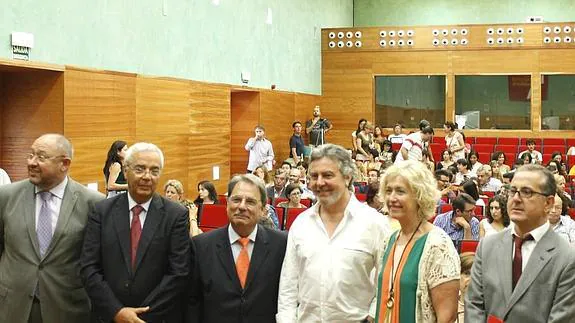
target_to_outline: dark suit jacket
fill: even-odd
[[[44,257],[40,257],[35,221],[35,187],[28,179],[0,187],[0,322],[27,323],[32,305],[34,292],[37,285],[39,289],[39,298],[42,305],[42,317],[44,323],[66,323],[85,322],[90,316],[90,302],[81,282],[78,270],[84,232],[89,212],[96,202],[105,198],[102,194],[89,189],[69,178],[64,194],[53,237]]]
[[[566,323],[575,321],[575,250],[562,238],[550,228],[536,245],[516,286],[512,290],[512,258],[513,246],[511,234],[508,230],[485,237],[479,245],[472,268],[471,281],[466,294],[465,305],[465,323],[486,322],[488,315],[493,315],[509,323],[531,323],[541,322]]]
[[[275,189],[273,185],[270,186],[266,188],[266,193],[269,200],[270,198],[271,203],[270,204],[274,205],[275,199]],[[285,189],[285,187],[281,195],[278,197],[282,198],[286,198]]]
[[[190,292],[190,301],[186,322],[221,323],[233,323],[237,322],[254,323],[266,323],[275,322],[280,275],[287,242],[287,236],[284,232],[267,229],[259,224],[255,243],[250,261],[245,290],[242,290],[237,274],[229,240],[227,227],[222,228],[196,236],[193,240],[195,246],[194,267]]]
[[[147,322],[181,322],[182,318],[181,297],[188,278],[190,267],[189,221],[187,209],[154,193],[145,220],[137,252],[135,270],[132,269],[130,251],[130,226],[127,194],[122,194],[96,204],[94,212],[89,216],[81,259],[81,276],[93,306],[93,321],[111,322],[116,313],[123,307],[141,307],[150,306],[150,310],[139,317]]]

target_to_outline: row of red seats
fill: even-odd
[[[473,145],[478,144],[499,145],[522,146],[527,146],[526,142],[530,139],[534,140],[537,147],[552,146],[575,146],[575,138],[512,138],[490,137],[466,137],[465,142]],[[434,136],[432,139],[432,143],[445,143],[445,138],[440,136]]]

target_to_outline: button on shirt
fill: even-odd
[[[287,247],[281,274],[278,301],[278,311],[276,318],[278,323],[307,322],[359,322],[365,319],[370,312],[370,306],[375,313],[375,275],[371,272],[376,271],[380,265],[383,252],[383,243],[389,235],[389,224],[387,218],[368,206],[361,203],[352,195],[339,224],[330,238],[320,217],[318,204],[303,212],[295,221],[289,231]]]
[[[274,159],[274,154],[272,144],[269,140],[265,139],[265,138],[257,140],[252,137],[248,141],[245,146],[245,150],[250,152],[249,157],[248,165],[247,169],[251,171],[255,170],[258,166],[264,165],[269,171],[273,168],[272,162]]]
[[[233,229],[231,225],[228,225],[228,234],[232,252],[235,263],[236,262],[240,252],[242,248],[242,246],[238,240],[242,237],[236,233]],[[250,259],[251,259],[257,233],[257,224],[253,231],[248,235],[249,241],[247,248],[248,255]]]
[[[142,229],[144,226],[145,220],[147,216],[147,213],[149,209],[152,198],[149,199],[149,200],[144,203],[139,205],[143,207],[143,209],[139,216],[140,218],[140,222]],[[132,211],[133,207],[137,205],[138,203],[134,201],[131,197],[129,193],[127,193],[129,206],[129,222],[131,226],[133,216],[133,212]]]
[[[67,177],[59,184],[50,190],[53,196],[48,202],[48,206],[50,210],[51,220],[52,235],[54,234],[56,227],[66,186],[68,182],[68,178]],[[37,230],[38,220],[42,204],[42,198],[39,193],[40,191],[37,186],[35,189],[35,226]]]
[[[549,229],[550,227],[549,221],[544,224],[529,232],[533,238],[533,240],[524,241],[521,247],[522,263],[522,271],[525,271],[526,264],[527,264],[530,257],[537,244],[542,238]],[[512,237],[518,236],[515,230],[515,226],[510,230]],[[515,249],[513,246],[513,250],[511,258],[512,262],[515,254]]]

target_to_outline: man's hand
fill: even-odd
[[[365,320],[370,323],[374,323],[375,321],[373,320],[375,319],[370,316],[368,316]]]
[[[138,314],[144,313],[148,311],[149,311],[149,306],[147,307],[142,307],[138,308],[126,307],[123,308],[115,315],[114,320],[115,323],[146,323],[145,321],[141,320],[138,316]]]
[[[454,221],[454,223],[465,229],[469,229],[470,228],[470,224],[466,221],[466,219],[461,216],[457,216],[459,217],[455,217],[453,221]]]

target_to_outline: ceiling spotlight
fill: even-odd
[[[524,29],[522,27],[518,27],[520,28],[517,28],[516,32],[518,33],[516,34],[523,34],[524,33]]]
[[[384,47],[388,44],[387,43],[385,40],[381,40],[380,42],[380,46],[383,47]]]
[[[570,38],[572,37],[566,36],[565,36],[563,40],[564,43],[570,43],[572,39]]]
[[[448,45],[449,41],[446,39],[442,39],[441,43],[443,43],[441,44],[445,46]]]
[[[353,47],[353,42],[351,41],[347,41],[346,44],[347,47],[349,48]]]
[[[455,46],[458,45],[459,42],[458,39],[454,38],[451,40],[451,45]]]
[[[330,41],[328,46],[330,47],[328,48],[335,48],[336,44],[334,41]]]
[[[334,39],[336,36],[335,32],[330,32],[328,36],[330,39]]]
[[[461,28],[460,34],[465,36],[466,35],[468,34],[468,30],[464,28],[462,30]]]
[[[362,42],[358,40],[355,42],[355,47],[360,48],[362,47]]]
[[[493,38],[489,38],[488,37],[487,42],[489,45],[493,45],[494,43],[494,39]]]
[[[561,37],[557,37],[559,36],[555,37],[554,38],[554,43],[561,43],[562,40]]]
[[[438,36],[440,32],[439,31],[438,29],[434,29],[432,32],[433,37],[434,36]]]
[[[414,31],[412,30],[408,30],[407,32],[407,36],[410,37],[414,36]]]
[[[337,44],[339,48],[343,48],[345,45],[343,41],[339,41]]]
[[[356,31],[355,34],[356,39],[357,38],[361,38],[362,36],[362,32],[360,31]]]
[[[458,30],[454,28],[454,29],[451,30],[451,35],[455,36],[456,35],[458,34]]]
[[[555,34],[559,34],[562,30],[560,26],[555,26],[553,30]]]
[[[346,34],[346,38],[352,38],[354,34],[350,31],[349,30]]]
[[[402,30],[399,30],[397,33],[398,37],[403,37],[405,34],[406,33]]]
[[[502,44],[504,43],[504,39],[500,37],[501,38],[497,38],[497,44],[501,45]]]
[[[434,39],[432,43],[434,46],[438,46],[440,42],[439,41],[438,39]]]
[[[389,46],[392,47],[396,46],[395,45],[395,40],[390,40],[389,42]]]
[[[513,28],[509,27],[507,30],[507,34],[513,34],[514,30]]]
[[[389,37],[395,37],[395,32],[396,31],[392,30],[388,32]]]
[[[549,37],[545,37],[544,39],[544,43],[547,44],[551,43],[551,38]]]
[[[445,36],[447,36],[449,33],[448,29],[443,29],[442,31],[442,35]]]
[[[338,34],[338,38],[340,39],[344,38],[344,33],[343,32],[339,32]]]
[[[404,40],[403,39],[399,39],[397,43],[399,47],[403,47],[404,45]]]
[[[500,35],[502,35],[504,33],[504,29],[502,28],[498,28],[497,30],[497,34]]]
[[[514,39],[510,37],[511,38],[507,38],[506,42],[508,43],[506,44],[513,44],[514,43]]]
[[[489,35],[493,35],[494,33],[494,29],[493,28],[489,28],[488,30],[487,28],[487,34]]]
[[[408,39],[407,41],[407,45],[409,46],[413,46],[414,45],[414,41],[412,39]]]
[[[549,34],[551,31],[551,27],[547,26],[546,25],[543,29],[543,31],[545,34]]]
[[[516,38],[518,39],[516,40],[517,44],[523,44],[524,40],[522,37],[518,37],[520,38]]]
[[[381,30],[380,33],[380,37],[386,37],[387,36],[387,32],[385,30]]]
[[[468,44],[468,40],[466,38],[462,38],[464,39],[461,39],[460,44],[465,46],[466,45]]]
[[[566,26],[563,28],[563,32],[565,33],[569,33],[571,32],[571,28],[570,26]]]

